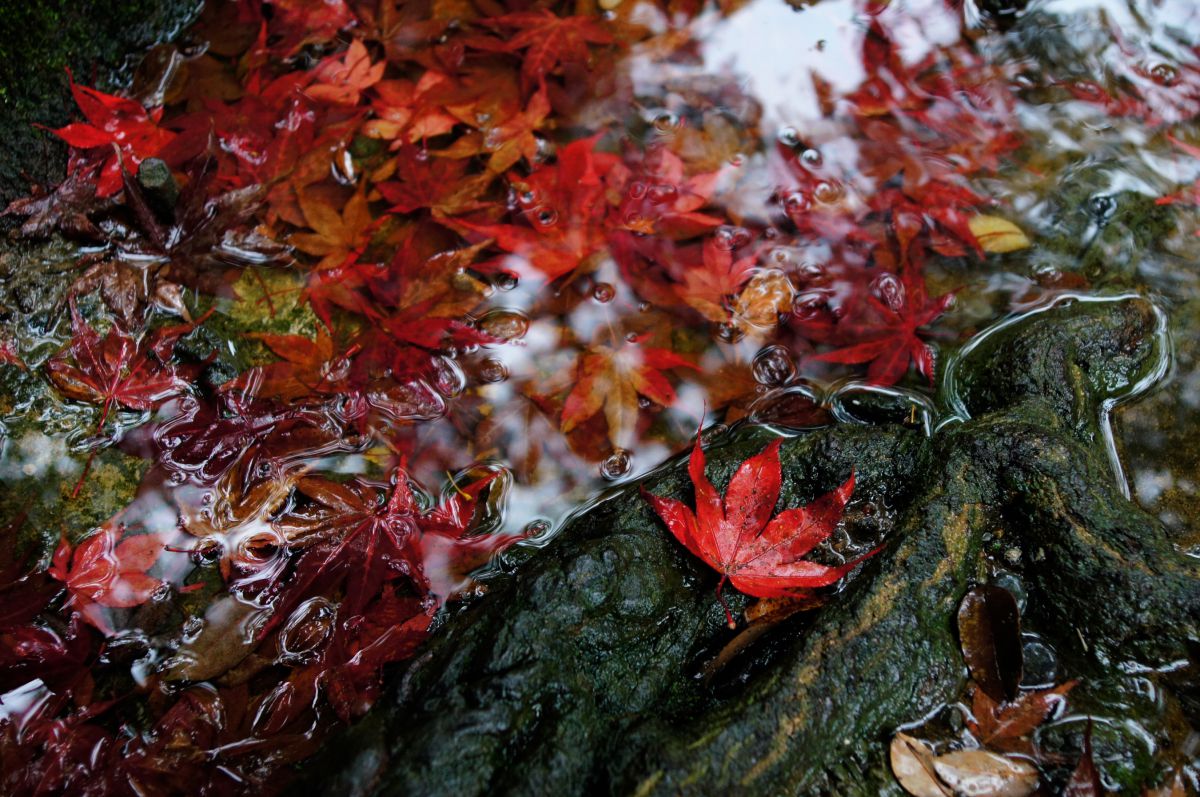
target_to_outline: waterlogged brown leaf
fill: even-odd
[[[1002,588],[990,585],[971,589],[964,597],[958,612],[958,626],[962,651],[971,676],[983,691],[997,703],[1016,698],[1021,677],[1023,664],[1019,610],[1011,593]]]
[[[898,782],[912,797],[953,797],[953,792],[941,783],[934,769],[934,758],[931,750],[921,741],[899,732],[893,739],[890,748],[890,761],[893,772]]]
[[[1015,700],[1001,705],[980,689],[975,690],[972,705],[973,721],[968,721],[968,727],[983,744],[994,747],[1011,747],[1011,742],[1032,733],[1059,706],[1065,702],[1065,696],[1078,682],[1071,681],[1051,689],[1023,693]]]
[[[1006,253],[1020,250],[1030,246],[1030,241],[1021,229],[1011,222],[999,217],[987,215],[976,215],[967,222],[970,230],[975,236],[983,250],[990,253]]]
[[[1038,787],[1038,773],[1035,767],[1025,761],[1006,757],[989,751],[979,749],[956,751],[933,759],[932,766],[940,780],[948,786],[954,795],[970,795],[974,797],[1025,797],[1033,793]]]
[[[1102,797],[1108,793],[1104,788],[1094,762],[1091,740],[1091,722],[1084,736],[1083,745],[1079,762],[1063,792],[1063,797]]]

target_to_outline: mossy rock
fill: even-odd
[[[1128,709],[1115,695],[1130,678],[1115,662],[1134,659],[1146,665],[1180,660],[1200,633],[1200,563],[1175,551],[1160,522],[1123,497],[1106,451],[1102,414],[1113,403],[1146,388],[1163,363],[1162,316],[1143,298],[1126,298],[1062,301],[987,335],[952,365],[954,413],[930,436],[898,424],[841,424],[788,438],[782,448],[785,481],[780,506],[795,506],[829,490],[856,469],[856,499],[891,508],[884,548],[817,611],[776,627],[718,682],[699,677],[704,665],[731,636],[713,592],[719,576],[676,543],[639,494],[639,488],[692,500],[684,464],[676,461],[575,518],[545,547],[525,553],[516,573],[491,580],[486,597],[451,618],[423,655],[399,672],[379,706],[307,768],[303,781],[323,793],[389,795],[604,794],[900,794],[885,762],[888,741],[899,725],[918,720],[961,695],[966,675],[952,627],[964,591],[996,570],[987,557],[1002,537],[1006,569],[1024,585],[1026,621],[1056,650],[1066,677],[1079,677],[1081,703],[1099,716]],[[1112,756],[1101,763],[1107,779],[1131,786],[1152,781],[1158,773],[1141,735],[1163,748],[1174,742],[1169,717],[1179,706],[1167,697],[1126,724],[1112,723],[1098,737]],[[740,462],[763,447],[769,431],[745,427],[708,446],[709,475],[720,489]],[[1066,756],[1078,756],[1079,734],[1046,730]]]

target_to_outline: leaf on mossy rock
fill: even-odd
[[[1011,593],[1002,588],[990,585],[971,589],[964,597],[959,609],[957,620],[963,656],[972,677],[982,690],[997,703],[1016,699],[1023,668],[1023,657],[1019,610]]]

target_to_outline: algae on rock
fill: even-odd
[[[1100,428],[1101,404],[1144,387],[1162,363],[1160,316],[1146,299],[1064,301],[991,334],[956,364],[959,416],[928,437],[902,426],[841,424],[789,438],[782,447],[785,481],[781,505],[796,505],[834,487],[853,466],[863,495],[893,508],[897,518],[882,550],[821,609],[772,631],[746,674],[715,691],[695,675],[728,634],[711,591],[718,575],[687,555],[658,522],[634,485],[570,521],[548,545],[529,554],[518,575],[493,580],[487,597],[454,617],[362,724],[348,731],[308,772],[336,773],[323,788],[349,794],[826,794],[900,793],[885,765],[887,742],[898,725],[917,720],[960,695],[965,676],[951,620],[968,586],[987,578],[997,538],[1019,554],[1005,563],[1026,585],[1026,619],[1051,642],[1068,674],[1086,678],[1077,699],[1103,712],[1104,698],[1128,679],[1119,662],[1161,663],[1186,658],[1188,640],[1200,637],[1200,564],[1174,549],[1161,523],[1124,498],[1114,480]],[[710,476],[720,489],[740,461],[763,447],[765,429],[739,431],[707,449]],[[1138,728],[1106,727],[1104,744],[1135,749],[1146,735],[1166,745],[1172,707],[1147,712]],[[691,499],[683,464],[679,461],[643,481],[656,494]],[[1133,785],[1156,776],[1151,758],[1131,754],[1121,766],[1105,764],[1108,778]]]

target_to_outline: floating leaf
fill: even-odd
[[[1025,797],[1037,790],[1039,778],[1037,768],[1022,760],[1007,757],[985,750],[962,750],[934,758],[932,764],[937,775],[951,790],[954,795],[970,795],[974,797]]]
[[[1003,588],[988,585],[971,589],[964,597],[958,612],[958,627],[963,655],[972,677],[982,690],[997,703],[1016,698],[1022,673],[1023,661],[1019,611],[1013,595]]]
[[[1000,217],[987,215],[978,215],[971,218],[968,223],[970,230],[975,236],[983,250],[990,253],[1006,253],[1028,248],[1030,241],[1022,230],[1011,222]]]

